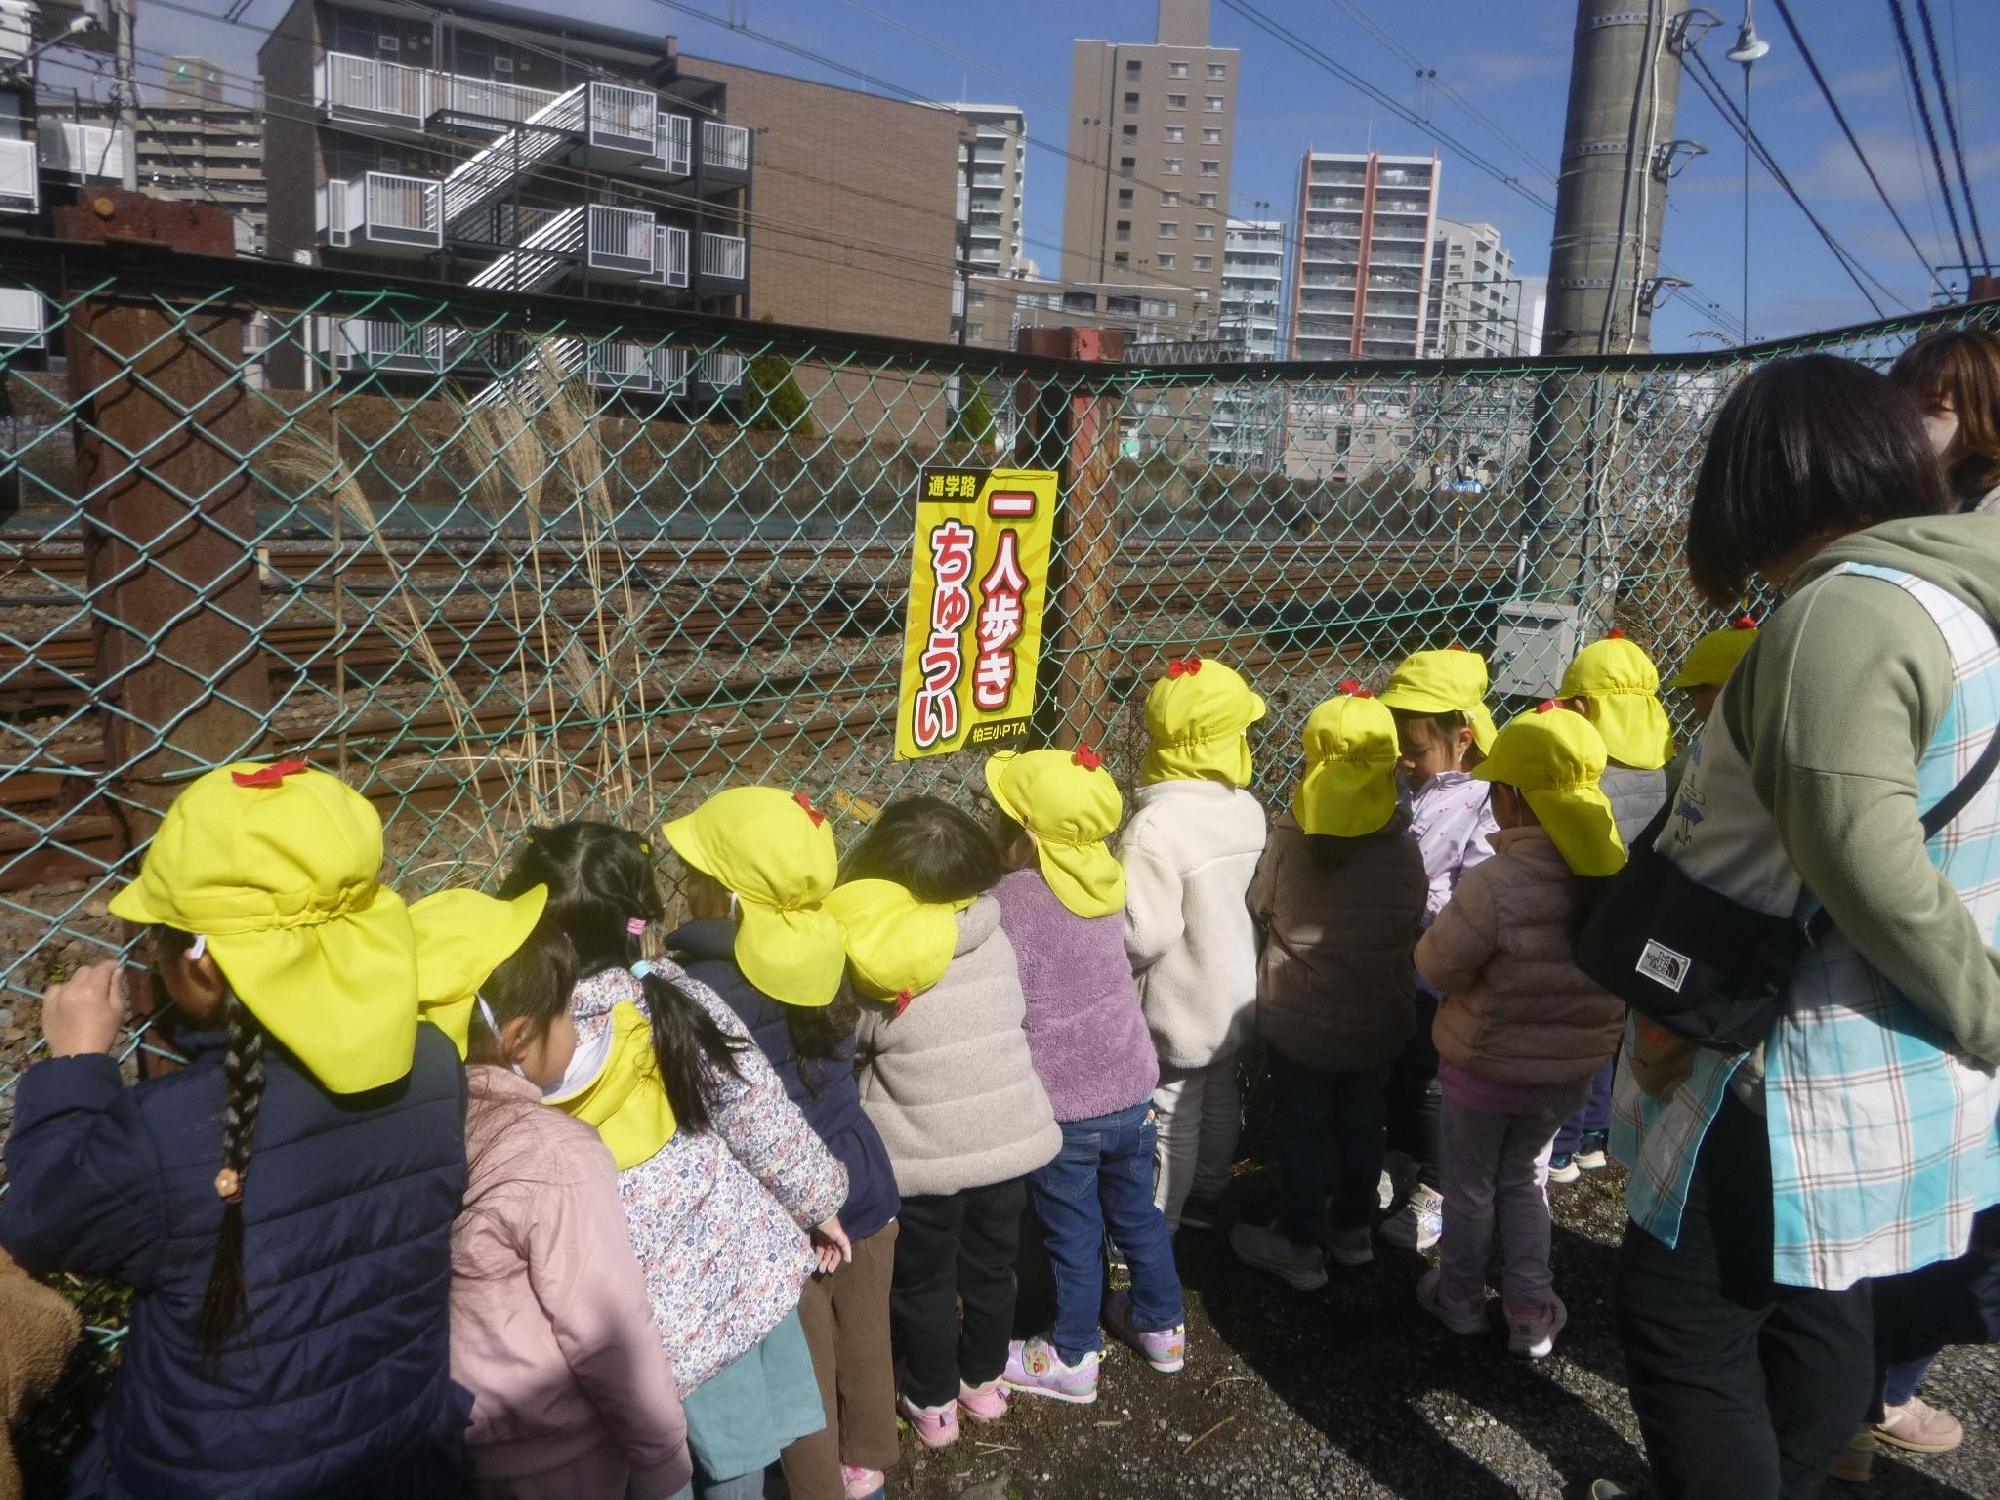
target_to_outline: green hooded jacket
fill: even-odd
[[[1916,769],[1951,697],[1952,664],[1944,639],[1919,601],[1881,580],[1842,576],[1808,588],[1844,562],[1900,569],[1944,588],[1991,621],[2000,621],[2000,515],[1972,514],[1895,521],[1849,535],[1817,554],[1790,582],[1790,598],[1771,617],[1725,689],[1719,712],[1749,766],[1759,800],[1773,814],[1794,869],[1857,949],[1914,1005],[1954,1035],[1963,1051],[1991,1065],[2000,1064],[2000,962],[1951,884],[1926,855],[1917,806]]]

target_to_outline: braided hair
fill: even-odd
[[[203,1355],[212,1363],[218,1361],[226,1338],[250,1315],[243,1270],[243,1193],[251,1146],[264,1088],[265,1029],[232,992],[224,1001],[225,1049],[224,1060],[225,1094],[222,1169],[216,1177],[216,1192],[225,1200],[222,1221],[197,1324]]]

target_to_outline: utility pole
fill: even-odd
[[[1579,0],[1550,263],[1542,353],[1553,356],[1647,351],[1679,82],[1678,34],[1685,23],[1686,0]],[[1521,581],[1571,617],[1578,645],[1612,623],[1622,562],[1611,477],[1622,472],[1617,453],[1625,434],[1626,377],[1595,371],[1545,377],[1535,395],[1522,523]]]
[[[134,0],[112,0],[117,29],[115,66],[118,88],[118,129],[122,142],[123,167],[122,186],[128,193],[138,190],[138,166],[137,93],[134,36]]]

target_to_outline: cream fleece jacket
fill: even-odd
[[[1266,841],[1268,822],[1263,806],[1249,793],[1216,782],[1176,780],[1141,787],[1119,849],[1127,878],[1126,949],[1133,966],[1142,1007],[1161,1063],[1178,1068],[1199,1068],[1239,1050],[1252,1026],[1256,989],[1256,940],[1247,895]]]

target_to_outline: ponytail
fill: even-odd
[[[216,1191],[224,1200],[223,1218],[197,1325],[202,1354],[211,1364],[218,1363],[226,1339],[250,1314],[243,1268],[244,1253],[242,1200],[250,1150],[263,1091],[265,1032],[250,1011],[231,993],[224,1002],[226,1041],[224,1061],[225,1088],[223,1166],[216,1179]]]
[[[729,1036],[692,994],[652,965],[641,964],[634,970],[646,995],[656,1067],[678,1128],[698,1133],[707,1130],[712,1122],[709,1094],[721,1075],[741,1080],[735,1054],[744,1043]]]

